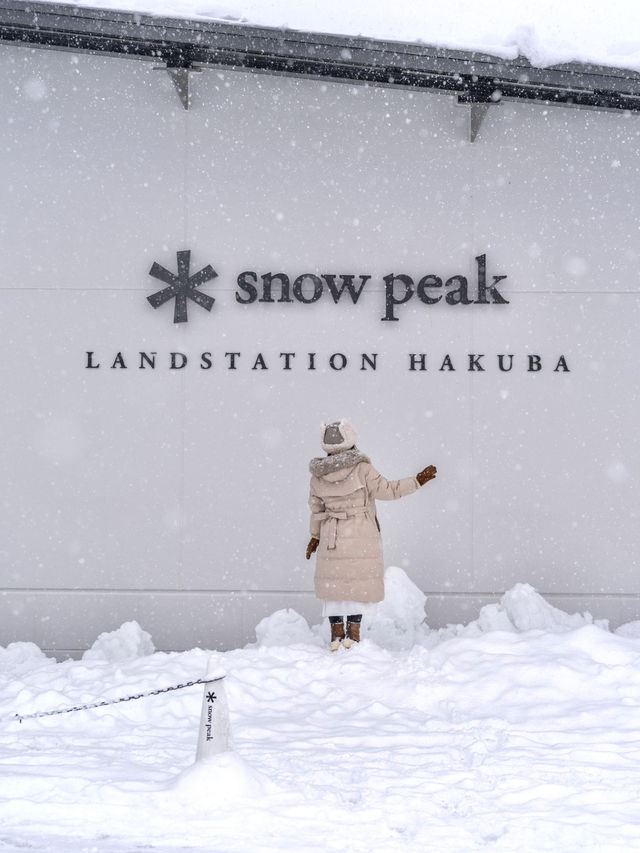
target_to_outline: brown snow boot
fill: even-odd
[[[338,621],[330,621],[331,635],[330,650],[333,652],[337,652],[345,638],[345,630],[344,621],[340,620]]]
[[[348,621],[347,623],[346,638],[343,643],[344,647],[348,649],[350,648],[355,644],[360,642],[360,631],[361,621]]]

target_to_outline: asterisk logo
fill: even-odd
[[[214,302],[214,298],[196,289],[205,283],[217,277],[215,270],[209,264],[194,275],[189,276],[190,258],[190,250],[177,251],[177,276],[169,271],[155,261],[150,270],[149,275],[166,283],[167,287],[147,297],[149,303],[156,309],[175,297],[174,316],[174,323],[187,322],[187,299],[190,299],[204,309],[210,312]]]
[[[208,693],[207,694],[207,702],[213,702],[216,700],[216,696],[214,692],[212,691]]]

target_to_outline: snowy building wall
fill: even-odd
[[[310,563],[306,563],[308,460],[319,453],[320,421],[346,416],[360,429],[360,446],[387,477],[407,476],[433,462],[438,480],[400,503],[379,506],[387,563],[401,566],[428,595],[427,617],[431,626],[473,618],[479,607],[519,581],[529,582],[565,609],[586,609],[617,623],[637,616],[638,530],[639,262],[640,180],[637,166],[639,117],[512,102],[491,108],[475,143],[468,142],[468,112],[450,96],[227,71],[193,74],[193,108],[183,110],[167,74],[144,62],[2,46],[2,69],[2,427],[3,515],[1,644],[24,638],[61,653],[85,648],[102,631],[137,618],[160,648],[227,647],[250,641],[259,618],[286,605],[318,620]],[[211,312],[188,300],[188,322],[173,324],[174,301],[153,310],[146,298],[166,286],[148,273],[154,261],[173,273],[181,250],[191,250],[191,274],[210,264],[218,275],[197,289],[216,299]],[[332,275],[370,276],[355,305],[346,292],[336,305],[325,278]],[[416,292],[406,303],[388,307],[384,277],[411,276]],[[289,302],[274,282],[271,301],[263,301],[262,275],[283,272],[289,277]],[[467,278],[471,304],[449,304],[442,294],[461,290],[453,275]],[[484,256],[488,290],[477,292]],[[399,280],[393,293],[397,301],[408,292]]]

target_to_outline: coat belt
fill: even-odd
[[[314,519],[328,522],[327,531],[328,542],[327,547],[330,550],[335,550],[337,543],[338,521],[347,519],[350,517],[367,513],[369,508],[365,505],[364,507],[354,508],[347,511],[340,511],[327,509],[321,513],[314,514]]]

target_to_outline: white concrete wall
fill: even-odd
[[[193,108],[185,113],[167,75],[149,63],[2,46],[0,52],[3,129],[0,141],[1,239],[2,520],[0,644],[27,639],[60,653],[83,649],[102,631],[137,618],[160,648],[227,647],[250,641],[259,618],[288,605],[317,621],[311,564],[306,562],[308,459],[318,453],[319,422],[347,415],[360,430],[360,446],[387,477],[406,476],[433,462],[440,472],[436,482],[399,504],[380,506],[387,563],[401,566],[427,594],[430,625],[474,618],[479,607],[519,581],[529,582],[560,606],[621,622],[637,617],[640,342],[638,116],[509,103],[491,109],[474,144],[467,141],[467,112],[453,97],[209,70],[193,76]],[[487,254],[488,274],[508,276],[499,286],[509,305],[425,305],[416,297],[397,308],[398,322],[385,322],[385,274],[476,276],[476,255]],[[357,305],[333,304],[326,292],[316,304],[236,302],[236,277],[244,271],[371,275]],[[191,273],[211,263],[219,277],[201,288],[217,300],[210,314],[189,301],[189,323],[174,326],[172,303],[153,311],[145,298],[163,286],[147,274],[154,260],[173,272],[181,249],[192,251]],[[139,351],[157,352],[157,369],[138,369]],[[427,353],[427,371],[409,371],[409,353]],[[360,353],[378,353],[378,370],[360,370]],[[171,351],[189,356],[185,369],[168,370]],[[483,354],[484,372],[467,370],[468,354]],[[328,367],[333,352],[350,359],[342,372]],[[514,354],[512,371],[498,370],[497,354]],[[543,370],[527,371],[529,354],[541,356]],[[211,352],[213,368],[200,369],[201,352]],[[282,352],[296,352],[290,370],[283,370]],[[233,371],[224,353],[242,352]],[[456,372],[438,370],[448,353]],[[571,372],[553,371],[562,354]],[[316,371],[306,370],[309,352],[316,353]],[[128,369],[110,367],[120,351]],[[269,370],[252,369],[260,352]],[[101,368],[86,369],[88,350]]]

